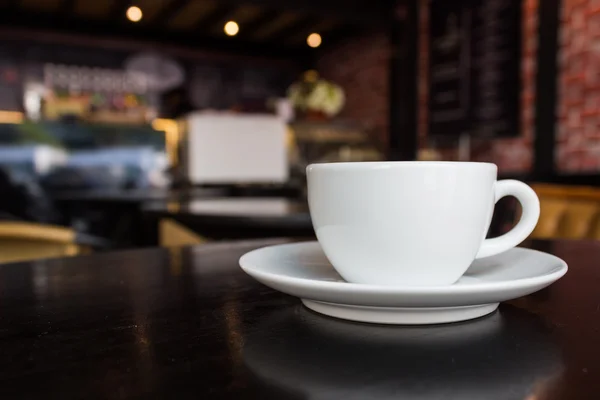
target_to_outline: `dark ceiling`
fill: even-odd
[[[0,23],[4,30],[27,28],[33,30],[72,33],[97,37],[125,38],[230,52],[247,55],[281,57],[304,57],[315,50],[308,48],[306,41],[307,34],[318,32],[323,38],[322,50],[346,37],[369,30],[385,28],[389,14],[387,0],[177,0],[0,0]],[[133,5],[138,6],[143,12],[143,19],[135,24],[126,19],[126,10]],[[227,37],[222,30],[228,20],[235,20],[240,26],[240,33],[234,37]]]

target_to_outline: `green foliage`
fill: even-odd
[[[29,121],[24,121],[23,123],[19,124],[17,129],[22,135],[22,139],[24,143],[43,144],[58,148],[62,148],[64,147],[62,143],[50,133],[46,131],[42,125],[38,123]]]

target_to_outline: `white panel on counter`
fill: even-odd
[[[255,114],[248,115],[225,113],[221,114],[195,113],[187,116],[187,176],[193,184],[214,183],[282,183],[287,181],[289,174],[286,144],[286,125],[278,116]]]

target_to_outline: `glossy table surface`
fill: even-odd
[[[537,242],[529,245],[565,259],[571,268],[564,278],[541,292],[501,305],[498,312],[478,320],[456,324],[424,327],[376,326],[340,321],[318,315],[303,308],[298,299],[272,291],[241,272],[236,262],[242,254],[266,242],[221,243],[186,249],[149,249],[0,266],[0,396],[7,399],[30,398],[91,399],[402,399],[571,400],[600,398],[600,242]]]

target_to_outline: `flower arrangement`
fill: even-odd
[[[345,95],[343,89],[338,85],[324,79],[320,79],[315,71],[309,71],[304,76],[304,80],[291,85],[287,92],[287,97],[295,108],[306,113],[312,112],[321,113],[328,117],[333,117],[339,113],[345,104]]]

